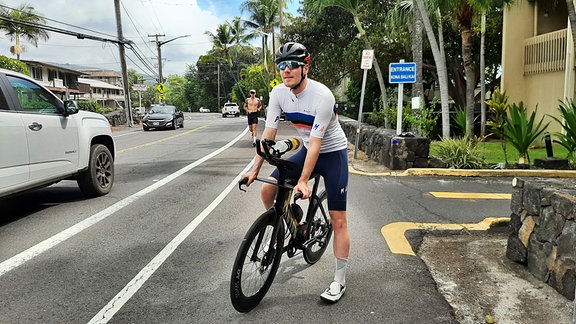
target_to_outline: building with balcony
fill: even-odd
[[[27,66],[31,74],[31,76],[63,99],[87,100],[96,102],[106,108],[123,109],[125,99],[122,84],[122,78],[119,72],[108,70],[89,69],[82,67],[69,64],[49,63],[34,61],[22,60]]]
[[[79,78],[79,82],[84,83],[89,85],[90,89],[90,93],[85,93],[78,97],[77,99],[97,102],[97,103],[106,108],[123,109],[123,104],[125,100],[122,87],[117,86],[98,80],[87,78]]]
[[[61,66],[37,61],[22,60],[27,66],[30,72],[31,76],[41,84],[49,89],[54,93],[58,95],[63,99],[71,98],[76,100],[79,96],[90,93],[90,87],[88,84],[79,82],[79,78],[83,75],[83,73],[75,70],[66,68]]]
[[[562,119],[558,110],[559,100],[573,99],[575,92],[575,76],[574,43],[570,29],[566,1],[537,0],[516,1],[518,2],[504,9],[502,59],[502,80],[501,89],[506,91],[509,98],[508,103],[518,103],[522,101],[529,110],[538,109],[538,118],[543,116],[546,121],[553,120],[546,115],[552,115]],[[555,122],[551,122],[548,131],[560,131],[561,127]]]

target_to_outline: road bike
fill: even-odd
[[[281,260],[282,254],[286,253],[291,258],[301,253],[308,264],[312,265],[318,261],[324,253],[332,235],[333,229],[328,212],[326,190],[319,190],[320,175],[315,174],[310,178],[313,182],[311,194],[305,212],[297,202],[303,195],[299,192],[295,193],[291,204],[293,190],[297,180],[285,178],[287,171],[296,168],[296,163],[279,158],[292,148],[276,149],[274,140],[257,140],[256,150],[258,155],[272,165],[276,166],[279,171],[278,181],[258,177],[256,180],[278,186],[273,207],[261,214],[251,226],[245,235],[236,256],[230,280],[230,295],[233,307],[240,312],[249,312],[258,305],[265,295],[273,282]],[[239,190],[246,191],[242,186],[246,184],[248,178],[244,178],[239,181]]]

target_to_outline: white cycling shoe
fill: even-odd
[[[346,289],[346,287],[335,281],[330,284],[330,285],[320,296],[322,300],[329,302],[334,303],[338,302],[343,295]]]

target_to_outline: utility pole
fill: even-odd
[[[127,124],[129,127],[133,127],[132,111],[130,99],[130,95],[128,81],[127,68],[125,54],[124,41],[122,29],[120,7],[120,0],[114,0],[115,12],[116,20],[117,24],[117,28],[119,52],[122,74],[123,84],[123,88],[125,100],[125,106],[127,118]]]
[[[159,41],[159,37],[163,37],[166,35],[162,34],[157,34],[153,35],[148,35],[148,37],[155,37],[155,42],[157,47],[158,61],[158,67],[159,77],[158,84],[162,84],[164,82],[163,78],[162,67],[161,46],[165,44],[180,38],[186,37],[190,37],[192,35],[185,35],[176,37],[166,41]],[[164,101],[160,100],[160,104]]]

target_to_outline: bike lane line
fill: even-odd
[[[248,126],[242,133],[234,139],[219,149],[190,164],[147,187],[119,201],[99,212],[37,244],[0,263],[0,277],[12,270],[27,262],[33,258],[45,252],[77,234],[103,220],[142,197],[169,183],[183,174],[221,153],[243,138],[248,131]]]
[[[251,169],[255,161],[255,157],[214,200],[179,233],[126,285],[115,297],[110,300],[108,304],[101,309],[88,323],[107,323],[123,306],[147,281],[165,261],[178,247],[226,197],[232,189],[236,188],[242,175]]]

